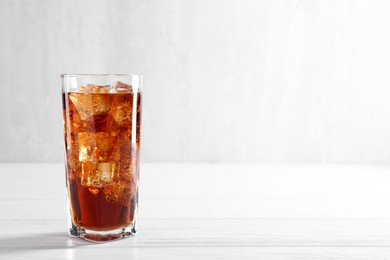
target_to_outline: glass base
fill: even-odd
[[[104,231],[97,231],[79,227],[75,225],[72,222],[72,226],[69,230],[69,234],[72,236],[84,239],[85,240],[97,243],[103,243],[122,239],[134,236],[136,233],[135,225],[130,225],[126,227],[112,230]]]

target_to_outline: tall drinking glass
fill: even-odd
[[[66,185],[67,189],[69,214],[68,218],[70,235],[96,242],[100,242],[124,238],[135,234],[137,217],[140,144],[142,89],[142,76],[122,74],[63,74],[62,79],[62,93],[64,128],[66,172]]]

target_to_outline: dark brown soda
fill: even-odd
[[[113,94],[77,93],[63,93],[64,132],[66,156],[67,184],[72,221],[77,226],[88,229],[102,231],[125,227],[133,223],[135,213],[137,205],[137,193],[139,170],[139,155],[141,116],[141,93],[117,93]],[[108,180],[99,175],[100,166],[108,167],[110,175]],[[101,135],[105,138],[100,141]],[[136,117],[136,122],[131,121]],[[86,150],[83,154],[82,148]]]

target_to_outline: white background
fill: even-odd
[[[2,0],[0,7],[0,162],[61,162],[63,158],[62,122],[59,73],[138,73],[144,75],[144,96],[142,146],[142,160],[146,162],[251,162],[390,163],[390,2],[361,0],[349,1],[298,1],[216,0],[186,1],[176,0],[136,1]]]

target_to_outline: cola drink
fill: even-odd
[[[111,240],[136,234],[136,214],[138,203],[139,158],[142,98],[142,92],[133,90],[132,85],[121,82],[116,82],[109,85],[98,85],[88,84],[79,87],[78,91],[70,92],[64,91],[62,95],[63,101],[64,130],[67,185],[70,219],[70,234],[76,236],[95,241]]]

